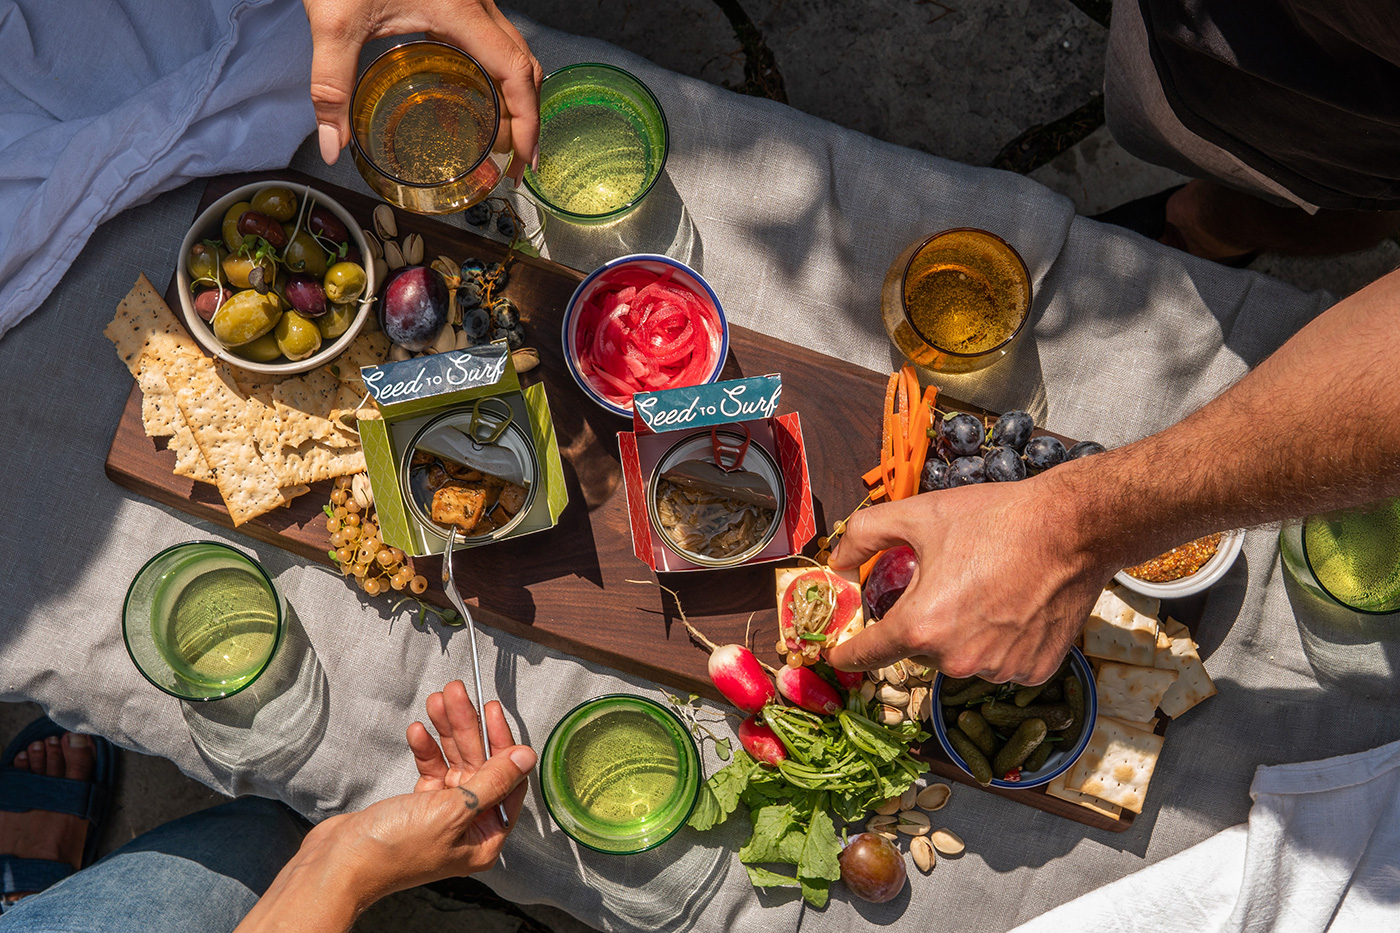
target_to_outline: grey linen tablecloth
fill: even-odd
[[[422,632],[389,616],[385,599],[361,601],[339,576],[271,547],[146,501],[105,479],[103,460],[132,381],[100,331],[140,271],[164,289],[201,189],[195,183],[103,224],[45,305],[0,342],[0,432],[6,476],[0,494],[0,700],[39,700],[58,722],[176,762],[187,774],[227,793],[277,796],[315,820],[411,789],[414,773],[402,736],[429,693],[465,672],[468,656],[460,633]],[[966,167],[849,132],[772,102],[744,97],[673,74],[602,43],[520,23],[546,70],[584,59],[613,62],[640,74],[665,105],[674,139],[667,170],[642,212],[630,223],[599,232],[553,226],[548,240],[553,257],[583,270],[625,251],[666,251],[704,271],[734,321],[882,371],[893,361],[878,319],[878,294],[886,266],[907,242],[942,228],[971,224],[1003,235],[1026,257],[1035,285],[1034,330],[1013,356],[978,379],[945,380],[949,393],[996,409],[1029,405],[1055,430],[1115,446],[1167,425],[1218,393],[1330,303],[1266,277],[1203,262],[1074,215],[1069,201],[1018,175]],[[1236,568],[1211,593],[1197,637],[1221,693],[1172,726],[1141,818],[1123,835],[1103,832],[961,787],[938,819],[967,840],[967,854],[942,862],[890,905],[868,905],[839,892],[824,911],[805,910],[791,893],[756,894],[733,853],[744,837],[743,820],[705,836],[687,831],[651,854],[617,859],[578,849],[551,824],[535,788],[489,884],[510,900],[556,904],[601,929],[846,929],[867,921],[906,930],[1001,931],[1084,892],[1184,849],[1246,816],[1254,767],[1367,749],[1400,735],[1395,700],[1362,702],[1320,687],[1304,656],[1277,561],[1276,533],[1251,532]],[[256,554],[275,576],[298,619],[289,656],[303,663],[298,679],[250,721],[235,705],[188,710],[142,681],[124,652],[118,620],[126,584],[149,555],[195,536],[227,540]],[[481,636],[488,695],[501,698],[522,740],[540,747],[559,716],[581,699],[616,690],[659,696],[658,687],[487,629]],[[363,190],[347,159],[327,170],[308,143],[292,167]],[[825,443],[822,411],[803,411],[810,443]],[[641,610],[619,626],[660,624]],[[763,360],[745,360],[746,371],[763,372]]]

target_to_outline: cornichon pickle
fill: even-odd
[[[982,785],[989,784],[992,778],[992,766],[985,756],[971,739],[957,728],[947,730],[947,736],[950,744],[966,764],[970,774]]]
[[[1049,729],[1056,730],[1068,728],[1074,720],[1073,714],[1069,706],[1062,704],[1038,704],[1025,707],[1018,707],[1013,703],[1001,703],[984,704],[980,710],[987,722],[994,726],[1008,727],[1017,726],[1030,718],[1041,718]]]
[[[1038,699],[1046,703],[1053,703],[1062,702],[1064,698],[1063,693],[1063,681],[1051,681],[1046,684]]]
[[[984,754],[989,756],[993,754],[996,748],[997,740],[986,720],[977,712],[973,710],[965,710],[958,714],[957,725],[978,747]]]
[[[993,775],[1004,779],[1008,773],[1019,767],[1037,747],[1043,743],[1048,731],[1045,721],[1038,718],[1030,718],[1021,723],[1008,741],[996,755],[992,763]]]
[[[1045,688],[1046,684],[1031,686],[1023,686],[1018,688],[1014,696],[1014,701],[1017,706],[1022,707],[1030,705],[1034,700],[1038,698]]]
[[[963,689],[951,695],[940,695],[940,703],[951,706],[962,705],[976,700],[988,695],[996,690],[999,685],[985,681],[980,678]]]
[[[1083,686],[1076,675],[1065,678],[1064,685],[1065,705],[1070,711],[1073,718],[1071,723],[1063,727],[1064,740],[1067,746],[1071,746],[1078,741],[1083,724],[1085,712],[1085,702]]]
[[[1048,741],[1042,741],[1029,755],[1022,765],[1022,774],[1034,772],[1041,769],[1054,749],[1055,745]]]
[[[981,679],[975,676],[960,678],[951,678],[945,676],[940,683],[940,696],[951,696]]]

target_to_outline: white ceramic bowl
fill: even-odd
[[[214,335],[211,328],[194,309],[188,262],[190,248],[203,239],[221,239],[222,220],[229,208],[240,201],[250,200],[258,191],[271,186],[288,187],[297,193],[299,201],[310,194],[318,205],[327,208],[345,225],[363,260],[367,260],[370,253],[362,231],[362,224],[332,198],[306,185],[289,181],[271,179],[239,187],[216,201],[198,216],[182,242],[177,268],[177,283],[181,307],[186,324],[194,337],[210,354],[240,368],[265,374],[284,375],[305,372],[329,362],[343,352],[358,335],[367,321],[377,288],[372,263],[365,263],[366,288],[357,313],[347,331],[333,341],[325,342],[318,352],[302,360],[261,363],[242,357],[223,345]]]
[[[1199,593],[1220,580],[1229,570],[1241,551],[1245,533],[1242,529],[1223,533],[1218,550],[1196,573],[1167,583],[1153,583],[1136,578],[1121,570],[1115,576],[1115,580],[1126,588],[1143,595],[1160,599],[1179,598]]]
[[[637,254],[618,258],[605,263],[582,281],[565,306],[562,327],[562,337],[565,359],[571,376],[588,397],[605,410],[630,419],[633,413],[630,398],[625,408],[602,395],[580,370],[577,343],[579,310],[583,302],[596,291],[611,284],[614,275],[620,270],[640,269],[658,276],[670,272],[673,282],[692,292],[717,318],[720,329],[720,344],[715,362],[703,383],[713,383],[718,379],[728,355],[729,329],[726,316],[717,296],[700,274],[682,262],[657,254]]]

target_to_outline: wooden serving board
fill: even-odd
[[[655,585],[630,582],[651,579],[650,570],[633,555],[615,435],[631,424],[593,404],[569,377],[559,337],[563,308],[585,274],[550,261],[516,255],[505,292],[520,307],[529,343],[539,349],[542,365],[521,380],[546,384],[571,500],[555,529],[458,554],[457,578],[480,623],[684,691],[723,700],[708,679],[706,651],[690,642],[670,600]],[[846,517],[867,495],[860,476],[877,458],[885,376],[742,327],[730,326],[730,353],[721,378],[777,372],[783,374],[782,410],[801,412],[818,535]],[[677,592],[689,618],[716,643],[742,642],[749,627],[760,656],[772,656],[777,633],[772,564],[730,570],[665,574],[662,582]],[[216,489],[173,474],[175,456],[162,438],[147,438],[141,422],[141,390],[134,384],[106,459],[106,474],[116,483],[163,504],[226,527],[233,525]],[[322,509],[332,489],[327,481],[283,508],[245,523],[237,530],[317,562],[331,565]],[[504,245],[428,218],[399,211],[399,239],[416,232],[424,238],[427,257],[504,259]],[[198,211],[240,184],[284,179],[311,184],[335,198],[367,228],[377,200],[289,171],[219,177],[209,182]],[[1132,824],[1130,812],[1117,822],[1037,790],[992,792],[1091,826],[1120,831]],[[931,740],[918,753],[939,776],[972,783]],[[450,604],[440,586],[440,557],[414,560],[431,585],[425,599],[444,608]],[[180,307],[173,279],[165,296],[173,309]],[[978,414],[982,410],[941,398],[946,405]]]

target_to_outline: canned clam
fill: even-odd
[[[691,433],[674,444],[659,460],[647,483],[647,501],[650,523],[667,548],[685,560],[706,567],[722,568],[741,565],[767,548],[776,533],[784,511],[786,497],[781,471],[771,454],[759,444],[752,443],[746,430],[742,434],[728,427]]]

